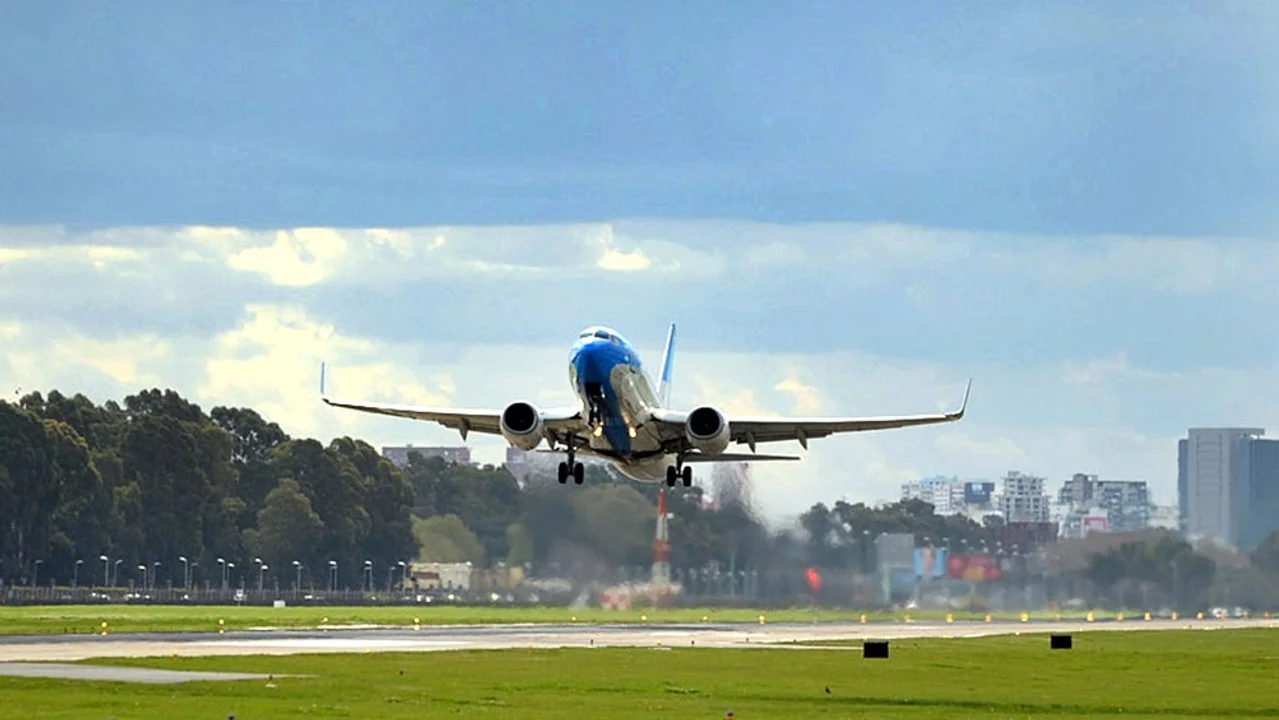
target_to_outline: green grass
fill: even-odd
[[[812,610],[805,608],[774,610],[703,608],[615,611],[597,609],[424,606],[402,607],[309,607],[163,606],[102,605],[98,606],[62,606],[0,607],[0,635],[99,633],[102,622],[108,622],[108,632],[217,632],[220,619],[227,630],[267,627],[312,628],[326,625],[363,624],[412,626],[416,618],[426,625],[459,624],[565,623],[631,623],[696,623],[704,621],[757,623],[762,614],[768,622],[860,621],[863,610]],[[912,620],[943,621],[947,613],[942,611],[898,613],[866,612],[867,622]],[[984,619],[984,613],[952,613],[955,621]],[[1060,613],[1062,620],[1084,621],[1085,612]],[[992,619],[1018,619],[1020,612],[992,613]],[[1033,619],[1055,619],[1060,614],[1052,612],[1030,613]],[[1110,619],[1114,613],[1095,613],[1098,620]]]
[[[1279,717],[1279,632],[1267,630],[1222,630],[1076,634],[1072,651],[1049,651],[1046,634],[971,639],[894,641],[890,660],[868,660],[849,650],[574,649],[562,650],[105,660],[93,662],[165,668],[300,674],[311,677],[277,677],[274,689],[262,681],[156,686],[0,678],[6,713],[13,717],[70,718],[266,717],[395,718],[473,717],[478,718],[722,718],[730,708],[738,719],[840,717],[875,718],[1174,718]]]

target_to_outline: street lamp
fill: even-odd
[[[189,562],[187,556],[180,556],[178,558],[183,565],[183,590],[189,589]]]
[[[265,573],[270,567],[264,563],[260,565],[259,572],[259,593],[263,590],[264,577]]]
[[[336,560],[329,560],[330,574],[330,584],[329,589],[331,592],[336,591],[337,579],[337,570],[338,564]]]
[[[296,575],[295,592],[300,592],[301,586],[301,577],[302,565],[299,560],[292,561],[292,565],[296,568]]]
[[[38,559],[34,561],[34,570],[32,580],[32,587],[34,588],[38,586],[38,575],[40,567],[43,563],[43,560]]]
[[[401,590],[406,582],[407,568],[407,564],[403,561],[399,561],[395,564],[401,568]]]
[[[146,574],[147,568],[144,564],[140,564],[136,567],[142,574],[142,589],[145,591],[147,587],[147,581]]]
[[[234,569],[235,567],[235,563],[233,562],[228,562],[227,565],[227,570],[229,571]],[[243,584],[241,580],[241,582],[241,587]],[[225,587],[225,582],[224,585]]]
[[[99,558],[104,564],[104,572],[103,587],[109,586],[110,582],[110,572],[109,559],[107,555],[103,554]]]
[[[162,563],[156,560],[152,565],[152,571],[150,577],[151,588],[155,590],[158,573],[158,570]]]
[[[373,560],[366,560],[364,564],[366,579],[366,591],[371,592],[373,588]]]
[[[217,562],[221,567],[221,589],[226,591],[227,583],[227,572],[226,561],[223,557],[218,557]]]
[[[75,562],[75,565],[73,573],[73,589],[78,588],[78,574],[80,566],[85,562],[81,559],[77,559]]]
[[[123,558],[115,560],[113,565],[112,572],[112,587],[117,586],[119,582],[119,566],[123,563]]]

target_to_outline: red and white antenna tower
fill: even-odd
[[[667,522],[668,516],[665,489],[659,490],[658,509],[654,547],[654,558],[651,575],[651,582],[655,589],[669,587],[671,582],[670,577],[670,553]]]

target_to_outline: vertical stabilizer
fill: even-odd
[[[662,360],[658,389],[658,399],[663,408],[668,408],[670,404],[670,387],[676,329],[676,325],[672,323],[669,328]]]

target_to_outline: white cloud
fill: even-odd
[[[100,401],[155,386],[176,388],[204,406],[250,405],[291,432],[323,438],[352,433],[377,444],[457,444],[458,434],[433,424],[372,416],[326,407],[318,400],[318,364],[329,362],[329,392],[338,397],[497,409],[519,397],[550,407],[575,401],[567,385],[566,350],[577,327],[620,315],[623,334],[681,317],[681,341],[672,399],[682,407],[711,402],[730,414],[873,415],[955,409],[968,376],[975,379],[968,417],[956,425],[818,439],[804,452],[796,442],[761,446],[760,451],[798,454],[803,462],[756,465],[756,496],[770,517],[799,512],[818,501],[893,499],[901,482],[936,473],[992,479],[1013,468],[1045,475],[1055,484],[1076,471],[1151,481],[1161,501],[1171,500],[1176,474],[1176,437],[1189,425],[1242,424],[1279,428],[1279,414],[1263,390],[1279,381],[1273,346],[1230,349],[1261,338],[1254,325],[1206,326],[1245,307],[1250,318],[1273,315],[1279,294],[1256,281],[1279,262],[1279,245],[1177,238],[1026,238],[885,224],[768,225],[751,223],[630,221],[549,226],[251,230],[235,228],[109,228],[80,234],[60,228],[0,228],[0,372],[6,396],[16,388],[83,392]],[[1116,325],[1102,312],[1056,356],[1041,347],[1064,331],[1048,322],[1030,325],[1035,336],[1019,345],[999,322],[982,323],[974,297],[1004,283],[1051,283],[1029,315],[1051,312],[1057,297],[1109,298],[1118,288],[1134,298],[1180,295],[1219,309],[1189,320],[1183,336],[1159,338],[1142,327]],[[964,334],[978,341],[961,360],[947,343],[895,355],[858,338],[910,336],[917,317],[933,315],[949,325],[964,317]],[[1156,369],[1143,364],[1199,342],[1196,328],[1209,330],[1213,345],[1228,349],[1216,367],[1194,356]],[[793,345],[794,332],[784,342],[743,344],[777,328],[816,332],[808,354],[772,350]],[[383,287],[395,282],[433,291],[426,301],[384,301]],[[860,283],[873,290],[840,303],[810,287]],[[500,463],[504,441],[471,435],[477,458]],[[580,288],[598,278],[625,290],[603,294],[583,310]],[[644,357],[655,363],[662,338],[655,333]],[[880,300],[890,290],[908,307],[905,312]],[[441,349],[438,329],[450,325],[450,344]],[[93,310],[93,302],[114,303],[109,311]]]
[[[774,390],[791,395],[794,399],[794,412],[800,414],[813,414],[819,411],[823,404],[819,390],[814,386],[803,383],[793,372],[783,380],[774,386]]]
[[[326,389],[331,396],[426,405],[448,405],[453,382],[448,375],[435,377],[435,388],[426,387],[409,369],[394,361],[404,353],[365,339],[345,337],[330,326],[312,321],[299,307],[249,306],[244,324],[215,338],[205,361],[206,375],[195,390],[199,397],[214,399],[217,404],[252,406],[291,432],[313,434],[325,428],[330,432],[356,432],[362,419],[352,413],[340,414],[319,402],[318,383],[320,363],[327,360],[335,364]]]
[[[304,286],[317,284],[333,276],[347,256],[348,243],[337,231],[325,228],[301,228],[291,231],[282,230],[275,233],[275,242],[271,245],[246,248],[232,253],[227,259],[228,265],[237,270],[264,274],[275,284],[289,286]]]

